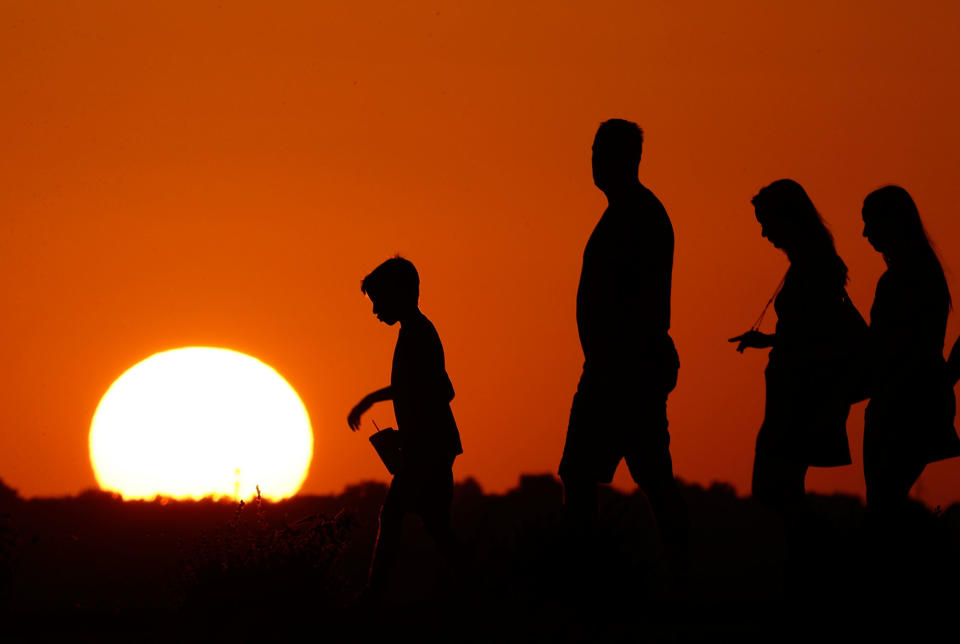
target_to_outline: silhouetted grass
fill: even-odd
[[[782,520],[726,485],[681,485],[691,517],[690,583],[677,592],[662,570],[665,561],[644,495],[602,489],[600,524],[587,542],[569,533],[564,524],[561,484],[551,475],[522,476],[517,487],[504,494],[486,494],[474,480],[455,486],[452,523],[465,551],[466,570],[445,580],[436,549],[415,519],[405,521],[402,551],[388,606],[366,611],[354,600],[365,580],[376,533],[376,516],[387,487],[373,482],[352,486],[337,496],[299,496],[283,501],[124,501],[104,493],[89,493],[70,498],[0,501],[0,515],[11,514],[0,533],[0,551],[14,556],[9,596],[15,618],[30,623],[85,624],[89,634],[110,628],[143,642],[143,630],[152,629],[155,641],[277,640],[299,628],[312,638],[334,641],[374,641],[374,635],[398,639],[399,629],[420,638],[426,628],[470,641],[617,640],[672,641],[766,632],[780,621],[796,623],[798,607],[812,603],[840,608],[862,598],[888,602],[922,598],[926,605],[957,598],[960,569],[960,504],[936,513],[914,503],[899,523],[899,534],[871,525],[861,502],[854,497],[809,495],[810,517],[792,563]],[[860,614],[846,613],[840,617],[860,625]]]
[[[345,590],[341,559],[352,525],[351,517],[343,511],[332,517],[311,515],[291,523],[270,521],[268,503],[261,498],[258,488],[258,496],[249,504],[239,502],[232,518],[223,526],[205,534],[185,548],[183,564],[183,612],[185,616],[210,619],[237,620],[247,624],[253,616],[268,617],[274,628],[285,622],[301,621],[306,617],[333,620],[340,615],[345,605]]]

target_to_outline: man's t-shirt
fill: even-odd
[[[438,334],[433,324],[421,312],[403,324],[399,332],[392,365],[391,382],[394,410],[406,461],[451,462],[462,450],[459,433],[450,405],[455,393],[445,368],[443,348]]]
[[[674,232],[664,207],[654,194],[640,184],[633,194],[608,208],[599,221],[586,245],[577,296],[577,320],[580,339],[585,356],[584,377],[593,380],[626,382],[675,377],[676,354],[669,336],[671,284],[674,244]]]

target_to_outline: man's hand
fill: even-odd
[[[960,381],[960,338],[958,338],[951,351],[948,359],[947,364],[952,381],[955,386],[959,379]]]
[[[729,339],[728,342],[738,342],[737,351],[741,353],[747,348],[768,348],[772,346],[773,336],[755,330],[751,330],[743,334]]]
[[[365,397],[350,412],[347,419],[348,424],[352,431],[356,431],[359,430],[362,415],[373,405],[369,400],[369,397]]]

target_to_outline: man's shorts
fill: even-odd
[[[669,446],[670,441],[666,411],[667,393],[657,390],[651,391],[640,384],[626,387],[621,384],[601,384],[584,374],[574,396],[559,474],[564,481],[589,481],[610,484],[621,459],[625,458],[633,479],[643,488],[647,482],[654,482],[673,475]]]

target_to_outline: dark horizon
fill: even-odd
[[[258,611],[275,630],[296,630],[305,622],[325,624],[333,632],[354,633],[376,628],[377,620],[361,621],[354,600],[363,583],[376,528],[376,513],[387,485],[371,482],[350,487],[339,496],[302,496],[278,502],[246,503],[241,513],[231,501],[121,501],[101,491],[63,499],[11,500],[8,487],[0,493],[0,512],[4,546],[3,595],[10,620],[1,632],[42,616],[60,624],[75,623],[92,632],[135,632],[144,636],[175,632],[189,624],[202,624],[216,633],[250,637],[261,627],[229,617],[254,588],[274,587],[274,596],[257,595]],[[615,632],[632,632],[641,613],[653,631],[685,638],[704,633],[751,632],[778,619],[780,608],[767,613],[746,607],[784,599],[782,530],[776,518],[749,499],[738,498],[729,486],[681,485],[691,516],[691,580],[682,596],[671,595],[643,495],[603,490],[601,530],[610,537],[606,554],[596,554],[614,568],[597,573],[607,586],[583,612],[556,613],[552,623],[536,616],[563,605],[561,572],[553,567],[564,550],[556,529],[561,507],[561,485],[552,475],[527,475],[506,495],[486,495],[474,480],[456,485],[453,524],[481,564],[472,583],[459,589],[453,599],[437,586],[438,554],[415,521],[404,526],[404,555],[381,617],[403,613],[410,619],[403,628],[413,628],[420,616],[441,606],[451,615],[482,616],[481,633],[505,623],[549,633],[575,627],[603,602],[635,607],[607,626]],[[890,582],[869,575],[862,549],[863,505],[852,497],[810,495],[831,542],[807,574],[822,600],[893,593]],[[911,597],[957,598],[955,584],[941,585],[960,569],[960,503],[936,514],[918,508],[915,519],[926,550],[900,552],[884,569],[898,561],[916,568],[916,586],[895,591]],[[638,599],[655,597],[676,599],[677,611],[635,613]],[[684,605],[701,607],[699,614],[679,609]],[[718,606],[727,606],[718,624]]]

